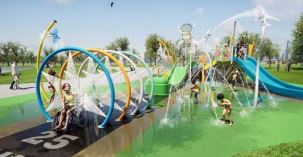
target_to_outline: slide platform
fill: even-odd
[[[267,89],[271,92],[281,95],[298,99],[303,99],[303,87],[298,86],[287,83],[278,79],[273,76],[268,72],[261,66],[260,65],[259,77],[260,85],[264,85],[261,83],[263,82]],[[234,60],[243,70],[251,79],[255,80],[256,74],[256,68],[257,64],[255,59],[250,57],[249,56],[246,60],[242,60],[238,58],[234,58]]]

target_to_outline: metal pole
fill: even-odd
[[[232,41],[233,39],[232,46],[232,52],[231,59],[231,63],[232,65],[234,54],[234,52],[235,48],[234,50],[235,45],[234,47],[235,43],[235,39],[236,27],[237,21],[234,21],[234,25],[233,34]]]

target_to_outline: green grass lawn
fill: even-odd
[[[277,72],[275,63],[274,65],[273,63],[271,68],[268,67],[268,64],[262,64],[264,68],[270,72],[273,75],[279,79],[280,79],[283,81],[295,84],[303,84],[303,79],[301,79],[303,75],[303,67],[298,65],[292,65],[291,71],[289,72],[286,71],[283,64],[282,64],[279,72]],[[36,78],[36,74],[35,65],[33,64],[26,64],[25,66],[19,65],[20,69],[21,67],[32,68],[30,69],[21,71],[21,75],[20,80],[21,83],[34,83]],[[11,83],[12,78],[11,73],[6,73],[1,75],[0,76],[0,84],[7,84]],[[60,68],[59,66],[53,69],[57,72],[58,75]],[[77,64],[76,66],[77,70],[80,66],[80,64]],[[43,81],[47,81],[44,79],[43,77]]]
[[[262,64],[263,67],[267,70],[274,76],[281,80],[289,83],[298,84],[303,84],[303,78],[302,80],[303,72],[303,67],[298,65],[292,65],[290,72],[287,72],[284,65],[281,65],[280,67],[280,71],[278,72],[275,64],[272,64],[271,68],[269,68],[268,64]]]
[[[35,64],[29,65],[31,64],[29,64],[24,66],[20,65],[17,67],[22,68],[29,68],[31,69],[24,70],[20,70],[21,75],[20,78],[20,83],[35,83],[36,77],[36,69]],[[9,73],[5,73],[0,75],[0,84],[10,84],[12,80],[12,76],[10,72]],[[61,67],[59,66],[52,68],[52,70],[56,71],[56,72],[58,76],[61,69]],[[80,68],[80,64],[76,64],[76,69],[78,69]],[[48,81],[43,77],[42,76],[42,81],[44,82]],[[46,68],[45,70],[44,68],[44,72],[47,72]],[[3,66],[2,66],[0,67],[5,67]],[[86,68],[86,66],[83,67]]]
[[[36,71],[34,67],[34,65],[30,65],[32,66],[27,66],[32,69],[24,70],[20,71],[21,74],[20,79],[20,83],[34,83],[36,78]],[[10,72],[2,74],[0,76],[0,84],[10,84],[12,80],[12,76]]]
[[[36,69],[35,64],[26,64],[25,66],[19,65],[17,66],[21,69],[22,68],[29,68],[31,69],[21,70],[20,71],[21,75],[20,78],[20,82],[21,84],[26,83],[35,83],[36,77]],[[0,85],[3,84],[10,84],[12,80],[12,77],[11,72],[9,72],[0,75]],[[58,76],[61,69],[61,68],[58,63],[57,67],[52,68],[50,69],[54,70]],[[81,64],[76,64],[76,66],[77,72],[80,67]],[[43,77],[42,76],[42,81],[44,82],[48,81]],[[1,65],[1,69],[2,68],[6,67],[11,68],[6,65],[5,66]],[[84,65],[84,69],[86,69],[87,65]],[[116,72],[115,68],[114,70],[113,68],[112,72]],[[45,70],[44,68],[44,72],[47,72],[46,68]],[[81,76],[85,75],[82,72]],[[111,66],[114,67],[115,67],[115,65]],[[127,68],[126,69],[127,71]]]
[[[297,157],[302,156],[303,152],[303,143],[302,141],[300,142],[283,143],[281,144],[264,148],[253,151],[250,151],[238,154],[233,156],[234,157],[251,157],[270,156],[274,156]]]

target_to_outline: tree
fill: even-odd
[[[58,56],[56,55],[54,56],[50,59],[46,65],[46,68],[49,68],[49,63],[53,63],[51,62],[56,63],[58,59]],[[54,49],[52,48],[44,48],[43,53],[44,51],[44,57],[47,57],[50,53],[54,51]]]
[[[116,47],[120,49],[122,51],[130,50],[129,49],[129,41],[127,37],[119,37],[121,38],[117,38],[114,43],[115,43]]]
[[[117,51],[118,48],[117,47],[115,43],[113,42],[110,43],[110,44],[106,46],[106,49],[111,50]]]
[[[269,67],[271,67],[272,60],[273,58],[277,58],[279,54],[279,46],[277,44],[273,44],[273,43],[270,39],[266,38],[265,38],[262,43],[259,47],[259,49],[257,53],[259,53],[261,61],[262,60],[263,60],[266,56],[269,61]]]
[[[19,43],[15,42],[14,42],[8,41],[10,42],[2,43],[0,45],[0,51],[2,52],[3,56],[4,59],[8,66],[10,65],[10,62],[17,61],[18,57],[18,50],[20,49],[21,45]]]
[[[129,50],[129,42],[127,37],[121,37],[119,38],[118,38],[114,41],[110,43],[110,44],[106,46],[106,49],[118,51],[118,50],[123,51]]]
[[[18,60],[22,62],[23,65],[23,67],[26,61],[26,50],[27,52],[26,47],[20,47],[18,51],[18,56],[19,54]]]
[[[237,42],[241,45],[245,45],[254,44],[253,51],[254,52],[256,52],[256,48],[259,46],[260,46],[261,39],[259,34],[257,33],[249,33],[246,31],[244,32],[242,32],[239,36],[237,40]]]
[[[1,50],[0,52],[0,63],[4,64],[3,63],[5,62],[3,53],[2,52]]]
[[[229,35],[225,36],[224,36],[220,43],[221,45],[225,45],[226,43],[229,47],[230,41],[231,43],[230,39],[231,39]]]
[[[9,48],[10,55],[11,57],[11,61],[18,61],[19,57],[19,51],[22,45],[16,42],[8,42],[7,45]]]
[[[106,46],[106,49],[110,50],[119,51],[125,51],[129,50],[129,41],[127,37],[120,37],[118,38],[114,41],[110,43],[110,44]],[[113,54],[114,57],[119,58],[119,56],[115,54]],[[110,62],[113,62],[111,59]],[[125,62],[124,59],[123,62]]]
[[[243,45],[244,44],[251,44],[256,43],[254,44],[259,45],[261,40],[260,37],[261,36],[257,33],[250,33],[247,31],[243,32],[239,35],[239,36],[237,40],[239,44]]]
[[[293,38],[292,45],[291,58],[291,62],[296,63],[302,63],[303,61],[303,14],[302,14],[299,20],[295,25],[295,28],[292,33]]]
[[[64,61],[68,58],[63,55],[59,55],[58,60],[60,62],[61,68],[62,66],[64,62]]]
[[[33,64],[33,63],[35,59],[35,57],[33,51],[27,51],[26,54],[27,58],[26,56],[27,60],[27,62]]]
[[[132,54],[136,55],[140,57],[139,55],[139,51],[137,51],[137,50],[133,48],[130,52],[130,53],[134,53]],[[132,56],[127,56],[136,63],[138,63],[138,59],[136,59],[136,58]]]
[[[154,61],[156,66],[157,63],[156,62],[158,54],[157,55],[158,51],[159,47],[160,47],[159,40],[160,36],[155,33],[151,34],[147,37],[145,44],[146,50],[146,56],[149,61],[150,61],[150,66],[152,63],[152,61]]]

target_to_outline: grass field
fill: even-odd
[[[254,151],[250,151],[237,154],[231,157],[251,157],[270,156],[274,156],[292,157],[297,157],[302,156],[303,152],[303,143],[302,141],[300,142],[282,143],[282,144],[271,146],[260,149]]]
[[[303,72],[303,66],[296,65],[292,65],[290,72],[289,72],[286,70],[284,65],[281,65],[280,67],[280,71],[278,72],[275,64],[272,64],[271,68],[269,68],[267,64],[263,64],[263,67],[267,70],[274,76],[283,81],[295,84],[303,84],[303,78],[302,80]]]
[[[26,70],[22,70],[20,71],[21,75],[20,78],[20,82],[21,84],[26,83],[34,83],[36,79],[36,71],[35,64],[28,64],[24,66],[20,65],[17,66],[20,68],[27,68]],[[10,84],[12,80],[12,77],[11,72],[7,72],[0,75],[0,85],[3,84]],[[56,71],[57,75],[58,75],[61,69],[61,68],[58,64],[57,67],[51,69],[55,71]],[[80,68],[80,64],[76,64],[76,69],[78,70]],[[42,81],[44,82],[48,81],[43,77],[42,76]],[[11,67],[4,66],[0,66],[3,68],[9,68]],[[115,69],[111,70],[114,72],[115,72]],[[86,66],[86,64],[84,67],[85,70]],[[45,71],[43,72],[48,72],[44,69]],[[80,75],[83,76],[83,75],[84,74]],[[113,67],[115,66],[114,64]]]

